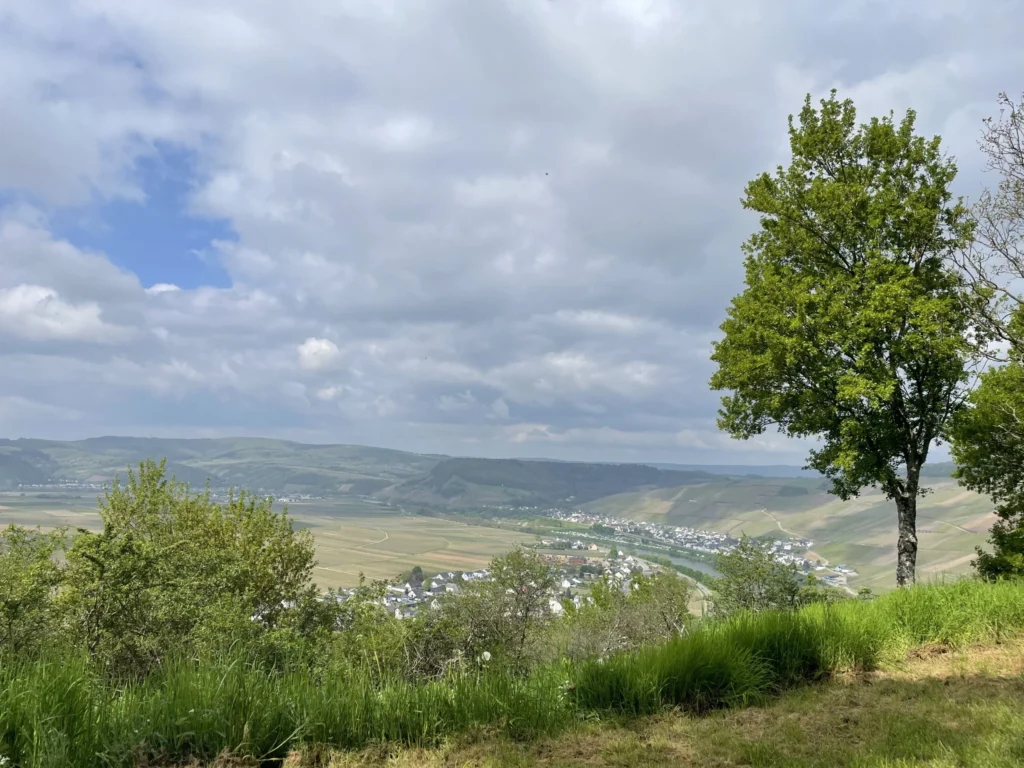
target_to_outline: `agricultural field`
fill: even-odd
[[[375,514],[333,514],[331,508],[306,509],[302,504],[290,505],[289,511],[298,523],[311,529],[317,544],[318,566],[313,576],[322,588],[352,586],[358,583],[360,572],[368,579],[390,579],[418,564],[426,574],[452,570],[471,570],[485,566],[496,556],[506,553],[517,544],[534,542],[538,538],[533,535],[422,516],[406,515],[397,511],[378,509]]]
[[[65,526],[72,528],[84,528],[92,530],[100,530],[101,525],[97,509],[97,495],[38,495],[0,494],[0,528],[12,524],[49,529]]]
[[[470,570],[485,566],[493,557],[506,553],[517,544],[537,541],[537,536],[512,531],[405,514],[396,508],[360,499],[332,499],[288,504],[288,511],[299,526],[311,529],[316,542],[319,565],[313,575],[320,588],[332,588],[357,585],[361,571],[368,580],[394,577],[418,564],[427,573],[452,570]],[[0,528],[10,524],[51,528],[63,526],[100,530],[95,496],[44,498],[37,496],[0,495]]]

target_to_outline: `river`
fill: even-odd
[[[673,563],[697,570],[716,578],[722,575],[715,569],[713,565],[703,561],[674,555],[661,551],[639,547],[630,547],[637,552],[638,556],[643,557],[644,555],[664,557],[670,559]]]

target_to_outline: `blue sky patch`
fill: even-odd
[[[197,174],[194,154],[169,145],[162,145],[154,155],[142,158],[136,164],[136,175],[146,196],[144,201],[113,200],[88,209],[59,213],[53,220],[54,233],[83,249],[102,251],[115,264],[136,274],[145,288],[158,283],[172,283],[186,290],[201,286],[230,287],[231,279],[220,263],[211,244],[216,240],[236,240],[236,235],[228,221],[194,216],[189,213],[189,197],[195,188]]]

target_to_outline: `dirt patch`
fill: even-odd
[[[910,651],[906,662],[893,668],[873,672],[866,676],[875,681],[887,680],[916,681],[927,679],[945,680],[951,678],[1001,678],[1024,674],[1024,638],[1015,638],[1003,643],[973,647],[957,650],[938,644],[927,645]]]
[[[950,649],[946,646],[938,644],[932,644],[913,649],[908,654],[909,660],[933,660],[937,657],[945,655],[949,653]]]

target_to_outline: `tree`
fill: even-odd
[[[429,623],[434,627],[431,643],[454,655],[457,650],[464,658],[476,658],[484,652],[490,653],[516,672],[524,672],[530,665],[530,643],[537,629],[550,618],[549,602],[555,581],[550,569],[537,554],[518,547],[506,555],[494,559],[491,564],[491,580],[470,582],[460,594],[443,599],[436,616],[428,614]],[[430,655],[437,657],[436,651]]]
[[[548,565],[535,553],[517,547],[505,556],[493,559],[491,566],[493,596],[498,597],[498,604],[502,606],[499,624],[502,628],[502,646],[512,664],[520,668],[525,668],[525,652],[530,628],[549,616],[549,596],[556,583]]]
[[[732,301],[712,358],[719,366],[710,383],[714,389],[732,391],[723,398],[718,425],[736,438],[747,439],[774,427],[787,436],[815,439],[820,446],[810,452],[807,465],[830,478],[832,492],[846,500],[866,486],[879,486],[896,505],[899,525],[897,583],[904,586],[914,583],[917,550],[916,509],[921,470],[934,443],[945,437],[949,420],[964,404],[968,369],[977,353],[969,338],[971,294],[948,260],[971,239],[972,223],[964,206],[948,191],[957,169],[941,154],[939,137],[929,140],[914,135],[914,111],[896,125],[891,116],[857,126],[853,102],[837,100],[835,92],[816,111],[807,97],[797,123],[790,116],[791,165],[772,176],[766,172],[747,185],[743,206],[760,214],[760,230],[745,243],[746,289]]]
[[[969,408],[957,416],[952,429],[952,454],[957,466],[954,476],[966,487],[988,495],[995,501],[998,520],[993,526],[990,541],[993,547],[992,554],[977,548],[977,558],[973,564],[983,578],[992,579],[1024,576],[1024,362],[1021,350],[1011,346],[1009,364],[983,373],[978,387],[971,395]]]
[[[213,502],[208,492],[192,495],[187,486],[166,478],[164,465],[147,461],[129,475],[126,486],[116,482],[99,505],[104,530],[99,534],[80,530],[67,552],[68,584],[61,596],[74,616],[80,637],[89,651],[115,675],[140,675],[172,649],[194,650],[197,643],[226,643],[254,632],[275,630],[289,607],[313,596],[311,573],[315,563],[312,537],[308,531],[296,531],[286,513],[274,513],[269,499],[259,499],[245,493],[231,495],[224,506]]]
[[[987,159],[987,168],[1000,178],[994,189],[986,190],[970,211],[975,223],[975,237],[969,246],[956,255],[956,260],[978,296],[976,321],[980,330],[988,337],[1002,341],[1012,349],[1024,350],[1024,295],[1020,281],[1024,279],[1024,93],[1019,104],[1004,93],[999,95],[1000,117],[986,119],[980,147]],[[993,358],[1000,359],[996,351]]]
[[[690,583],[671,571],[645,576],[641,574],[633,576],[630,586],[629,602],[632,608],[630,622],[633,626],[645,628],[651,636],[643,639],[648,642],[659,640],[685,633],[693,617],[689,610],[689,605],[693,592]]]
[[[740,611],[789,610],[796,608],[800,603],[800,586],[795,565],[784,565],[775,560],[767,543],[763,543],[744,536],[734,551],[716,556],[716,568],[722,574],[716,582],[714,602],[714,612],[719,615],[729,615]]]
[[[1024,296],[1019,287],[1024,275],[1024,104],[1013,103],[1004,93],[999,99],[1003,110],[1000,120],[987,120],[981,146],[988,158],[988,167],[1001,177],[996,189],[985,192],[972,211],[976,220],[977,242],[961,254],[961,265],[980,299],[977,323],[989,337],[1003,342],[990,357],[1006,365],[985,372],[970,398],[969,407],[954,420],[952,453],[958,467],[954,474],[963,486],[992,496],[998,518],[991,531],[992,553],[978,549],[974,566],[984,579],[1024,578]]]

